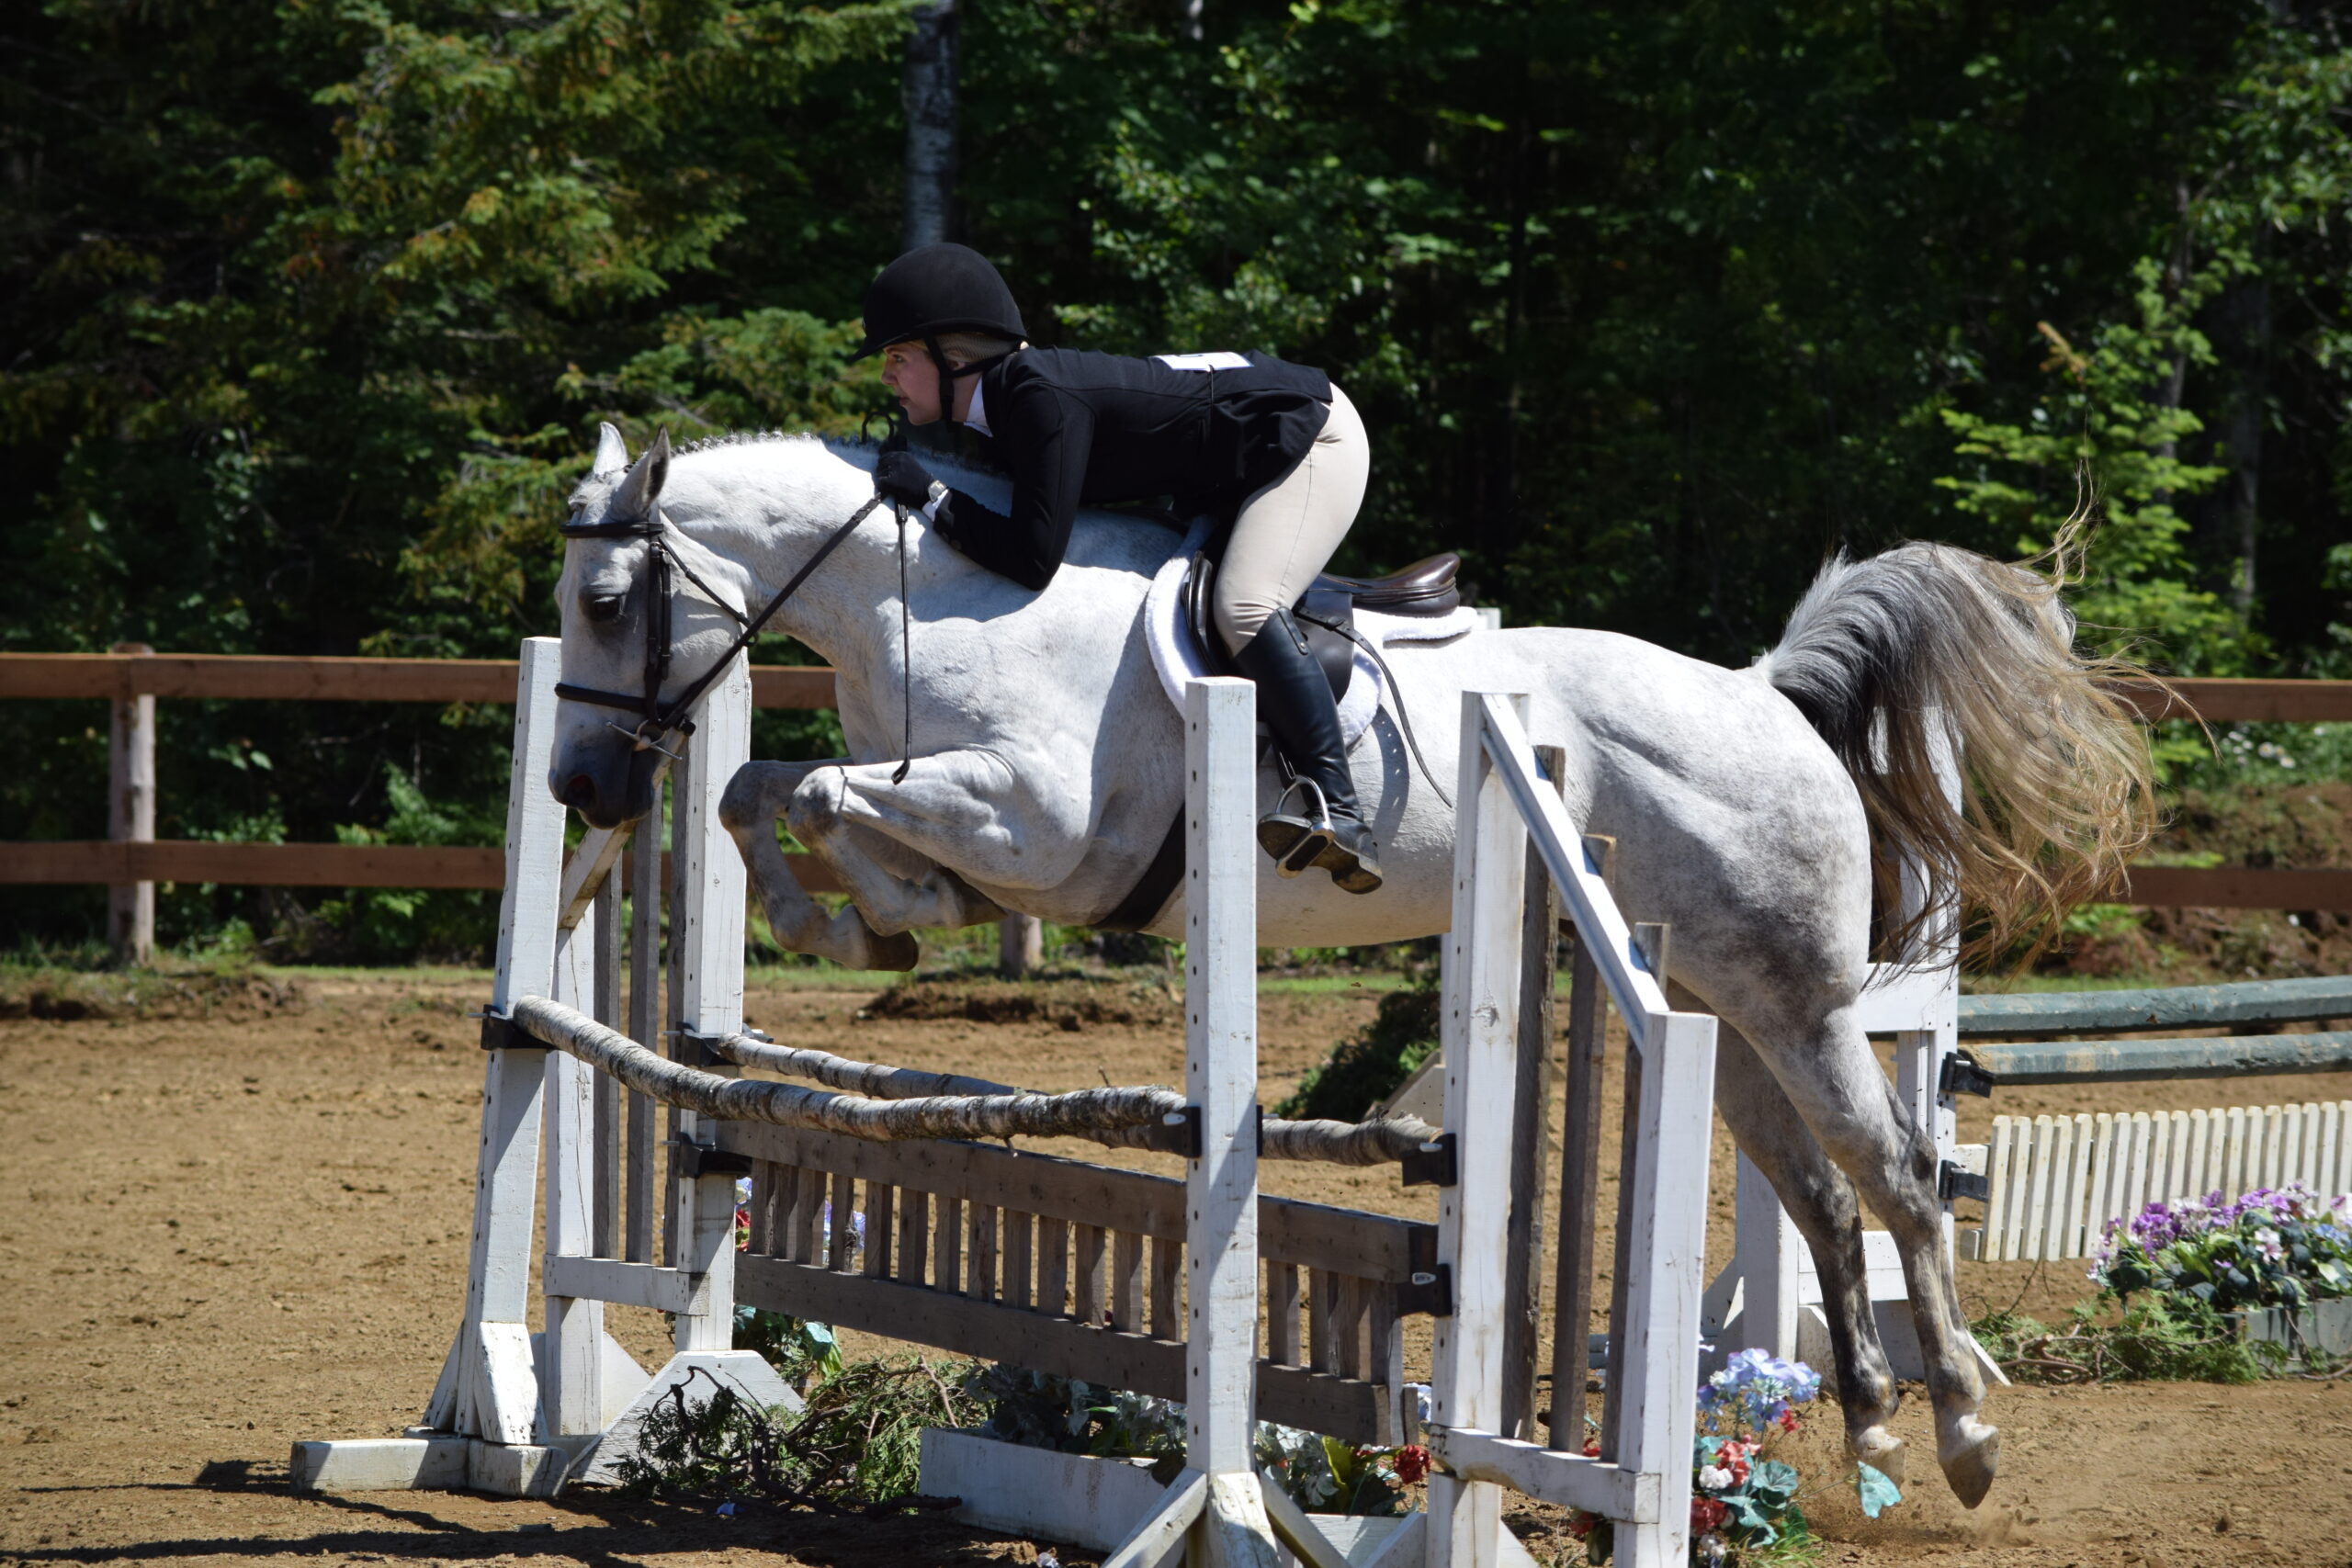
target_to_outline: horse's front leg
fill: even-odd
[[[1022,784],[1023,775],[993,751],[963,750],[916,759],[902,782],[892,782],[898,763],[814,769],[794,793],[786,821],[794,834],[838,874],[874,930],[889,934],[922,925],[962,926],[997,919],[1003,911],[963,879],[1002,886],[1045,888],[1058,886],[1076,871],[1087,850],[1085,812],[1080,791],[1067,791],[1065,808],[1057,811]],[[917,874],[903,874],[860,843],[876,835],[929,864]]]
[[[787,951],[810,953],[858,969],[911,970],[920,955],[917,943],[905,934],[880,935],[865,921],[854,901],[833,914],[816,902],[800,885],[778,844],[775,828],[797,790],[813,770],[848,766],[846,758],[801,762],[752,761],[741,766],[721,796],[720,819],[736,842],[776,943]]]

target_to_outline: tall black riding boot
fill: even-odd
[[[1298,775],[1275,811],[1259,821],[1258,839],[1287,878],[1312,867],[1326,869],[1341,890],[1364,895],[1382,886],[1374,841],[1358,809],[1331,687],[1288,610],[1277,612],[1234,657],[1235,667],[1256,684],[1256,709]],[[1304,815],[1288,810],[1295,796],[1303,796]]]

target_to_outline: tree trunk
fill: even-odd
[[[906,121],[901,243],[902,251],[947,240],[950,232],[957,164],[956,130],[958,91],[957,0],[933,0],[912,11],[914,29],[909,42],[902,83],[902,101]]]
[[[2273,333],[2273,314],[2268,281],[2257,276],[2235,284],[2221,299],[2216,332],[2221,357],[2233,382],[2223,414],[2221,440],[2230,476],[2223,496],[2225,513],[2222,549],[2235,551],[2239,560],[2232,587],[2233,601],[2242,615],[2251,615],[2255,606],[2259,526],[2259,480],[2268,400],[2267,373]],[[2257,262],[2263,250],[2257,242]]]

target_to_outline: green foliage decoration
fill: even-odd
[[[904,1356],[855,1363],[810,1387],[802,1411],[762,1410],[706,1371],[696,1368],[646,1415],[636,1452],[620,1458],[616,1468],[625,1493],[722,1503],[728,1513],[748,1502],[878,1517],[910,1509],[941,1509],[954,1503],[920,1493],[920,1433],[925,1426],[958,1427],[965,1418],[950,1381],[926,1360]]]
[[[1973,1331],[2007,1374],[2016,1381],[2048,1384],[2101,1383],[2137,1381],[2194,1381],[2245,1384],[2275,1373],[2285,1362],[2283,1346],[2243,1339],[2211,1308],[2190,1297],[2148,1296],[2130,1303],[2112,1323],[2104,1321],[2101,1303],[2080,1303],[2055,1326],[2011,1311],[1993,1313],[1972,1325]]]

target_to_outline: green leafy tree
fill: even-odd
[[[2239,673],[2255,644],[2238,615],[2216,593],[2196,587],[2177,501],[2211,490],[2227,472],[2221,465],[2187,462],[2180,449],[2203,428],[2200,419],[2177,400],[2183,376],[2215,360],[2206,336],[2190,324],[2197,307],[2222,283],[2227,265],[2209,269],[2175,292],[2164,289],[2159,265],[2147,261],[2138,269],[2137,318],[2106,324],[2082,350],[2045,321],[2039,330],[2051,348],[2044,390],[2022,423],[2004,423],[1953,408],[1940,411],[1969,471],[1938,479],[1963,510],[2008,530],[2018,552],[2033,556],[2049,548],[2078,509],[2090,508],[2098,521],[2075,602],[2079,614],[2129,650],[2149,644],[2183,673]]]
[[[2073,457],[2087,438],[2113,512],[2084,606],[2195,669],[2332,669],[2347,591],[2327,573],[2352,495],[2345,7],[2204,1],[1650,6],[1524,0],[1218,0],[1196,39],[1167,0],[1040,0],[961,7],[959,233],[1006,268],[1039,341],[1120,351],[1259,347],[1329,368],[1364,411],[1377,444],[1373,493],[1341,566],[1368,569],[1459,547],[1478,593],[1521,621],[1599,625],[1733,661],[1765,647],[1824,554],[1926,536],[2008,554],[2071,508]],[[846,359],[862,287],[898,245],[907,0],[41,0],[0,17],[0,436],[18,493],[0,647],[499,655],[550,624],[556,520],[602,418],[643,439],[756,425],[850,432],[885,400]],[[318,839],[400,818],[389,776],[470,819],[504,788],[503,713],[165,703],[162,831]],[[104,716],[91,704],[0,704],[0,839],[103,832]],[[181,890],[164,906],[167,932],[229,919],[292,930],[287,896]],[[96,929],[96,890],[29,890],[4,917],[19,934]],[[834,743],[822,718],[763,716],[762,749],[803,753]],[[2041,321],[2062,328],[2086,368],[2052,367]]]

